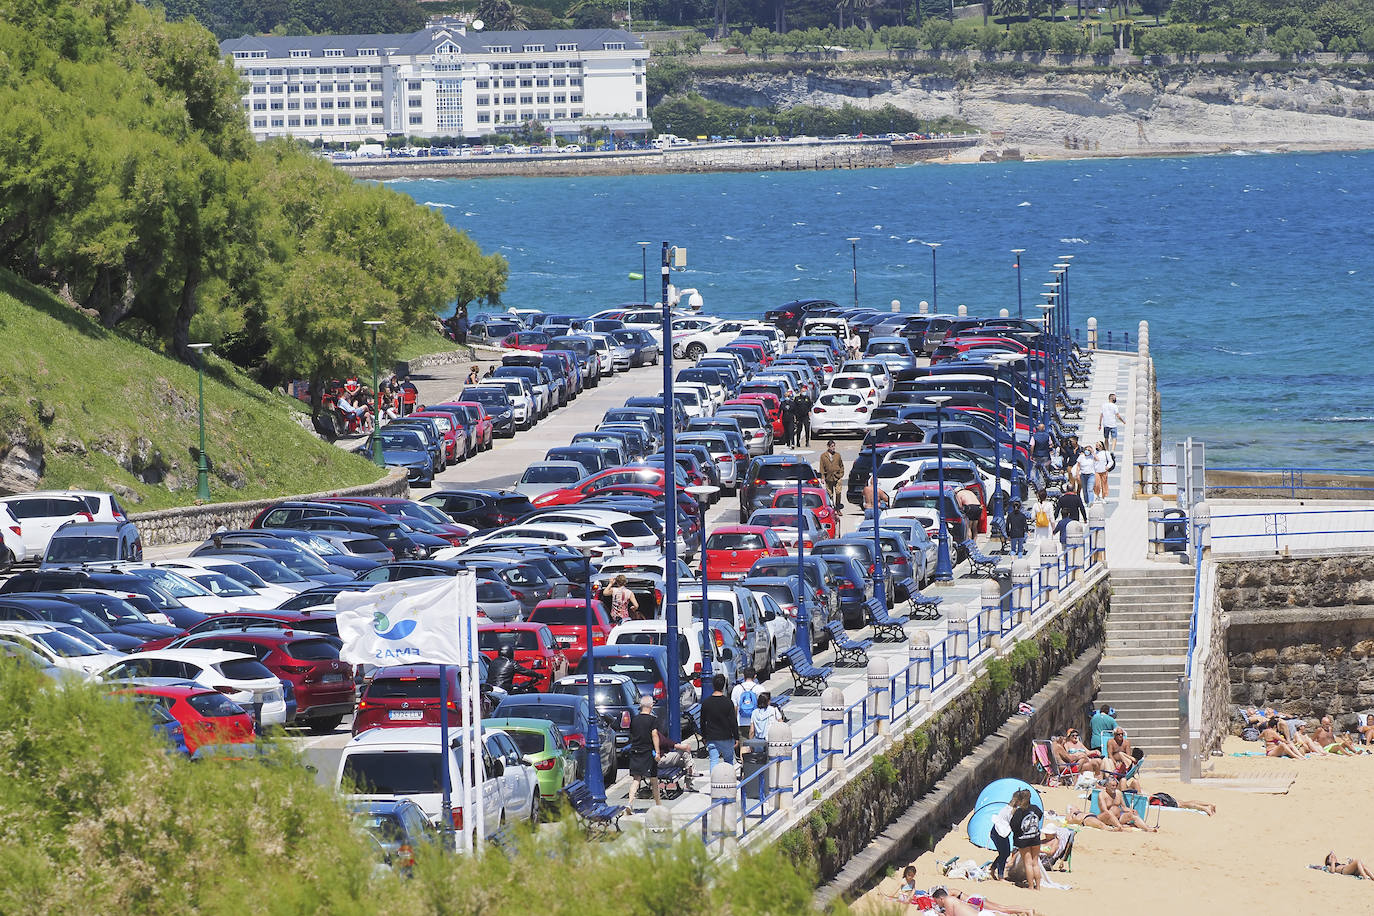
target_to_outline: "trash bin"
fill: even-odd
[[[749,739],[741,742],[742,760],[741,786],[744,790],[746,805],[755,804],[769,792],[767,767],[769,758],[767,742],[760,739]],[[761,771],[765,771],[755,779],[750,779]]]
[[[1001,563],[991,571],[990,578],[996,582],[1000,595],[1000,605],[1002,614],[1006,617],[1013,613],[1013,598],[1012,569],[1010,563]]]
[[[1166,552],[1186,553],[1188,536],[1188,520],[1186,512],[1182,509],[1172,508],[1164,511],[1162,521],[1162,537],[1164,541],[1163,547]]]

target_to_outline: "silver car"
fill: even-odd
[[[518,493],[532,500],[536,497],[552,490],[560,489],[574,485],[587,476],[586,468],[578,462],[567,460],[549,460],[531,463],[526,469],[514,489]]]

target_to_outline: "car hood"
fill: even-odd
[[[399,465],[424,464],[430,462],[430,453],[424,450],[402,449],[383,449],[383,461],[389,465]]]

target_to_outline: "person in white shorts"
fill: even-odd
[[[1103,440],[1108,450],[1114,451],[1117,443],[1117,431],[1123,419],[1117,405],[1117,398],[1115,393],[1111,393],[1101,409],[1100,420],[1100,428]]]

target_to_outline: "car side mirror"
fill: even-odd
[[[720,652],[720,658],[724,661],[732,661],[734,658],[734,653],[732,649],[727,647],[723,647]]]
[[[765,622],[769,622],[776,619],[776,615],[773,611],[769,610],[765,610],[763,613],[762,618]]]
[[[498,778],[504,775],[505,769],[504,761],[499,759],[495,759],[488,764],[487,771],[488,778]]]

